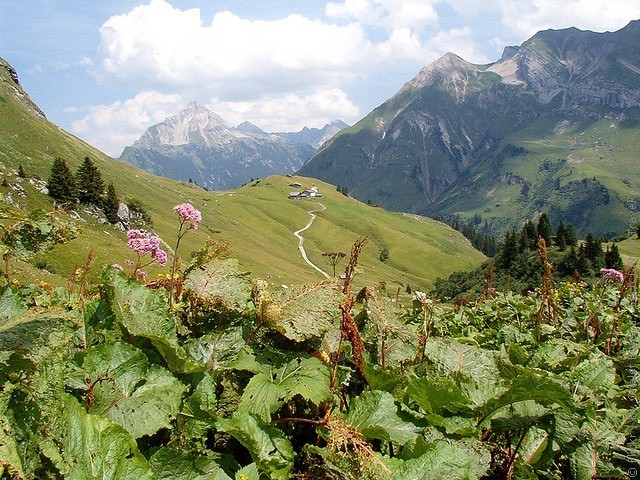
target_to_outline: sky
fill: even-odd
[[[147,128],[182,110],[190,101],[197,101],[222,116],[233,127],[246,120],[269,132],[298,131],[305,126],[319,128],[338,118],[352,125],[393,95],[424,67],[450,51],[477,65],[498,61],[506,45],[520,45],[540,30],[574,27],[600,32],[617,30],[640,17],[640,0],[371,0],[103,0],[0,0],[0,55],[16,69],[23,88],[53,122],[114,157],[119,157],[124,147],[133,143]]]

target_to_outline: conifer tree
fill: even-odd
[[[54,200],[65,203],[70,202],[75,202],[77,199],[75,191],[75,180],[65,160],[56,157],[52,166],[47,186],[49,194]]]
[[[565,251],[567,243],[566,240],[566,228],[564,222],[561,220],[556,230],[556,234],[555,243],[558,247],[560,251]]]
[[[26,174],[24,169],[21,163],[18,168],[18,177],[22,178],[26,178]]]
[[[85,203],[99,205],[104,189],[104,183],[102,179],[100,171],[94,163],[89,157],[85,157],[76,174],[77,195],[80,202]]]
[[[546,213],[541,213],[537,226],[537,233],[538,237],[543,237],[547,245],[551,245],[553,233],[549,219]]]
[[[515,232],[511,231],[506,233],[504,242],[497,254],[496,264],[501,267],[506,269],[509,268],[516,259],[518,255],[518,248],[516,236]]]
[[[565,223],[565,242],[567,246],[576,246],[578,241],[576,233],[574,227],[571,223],[567,223],[566,225]]]
[[[611,247],[607,246],[606,251],[604,255],[604,263],[606,268],[610,268],[614,269],[621,270],[623,266],[623,262],[617,246],[614,242]]]
[[[118,213],[119,203],[120,203],[114,186],[112,182],[110,182],[107,188],[106,196],[102,203],[102,209],[108,221],[112,224],[117,223],[119,219],[117,213]]]
[[[590,264],[586,254],[585,244],[581,243],[578,249],[578,260],[576,268],[580,273],[585,273],[590,269]]]
[[[587,258],[595,268],[601,268],[603,261],[603,253],[600,241],[592,233],[588,233],[585,239],[584,247],[586,260]]]
[[[579,272],[579,259],[575,247],[571,245],[567,254],[563,257],[559,263],[559,271],[564,275],[572,275],[577,269]]]

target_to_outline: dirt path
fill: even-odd
[[[311,227],[317,215],[314,213],[326,210],[326,208],[323,204],[319,203],[318,204],[321,208],[309,211],[310,218],[306,226],[299,230],[293,233],[299,239],[298,247],[302,256],[303,260],[309,265],[327,278],[331,278],[329,274],[328,274],[308,259],[306,252],[303,245],[304,239],[300,234]]]

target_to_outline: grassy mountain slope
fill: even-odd
[[[561,220],[572,222],[579,232],[596,231],[614,236],[627,226],[631,211],[629,205],[637,201],[639,183],[637,153],[640,149],[640,127],[635,123],[629,124],[619,117],[593,120],[572,121],[558,117],[541,119],[525,129],[507,137],[483,163],[471,168],[465,176],[431,208],[441,214],[461,213],[469,218],[479,214],[497,229],[511,228],[524,218],[533,218],[539,211],[547,211],[554,226]]]
[[[177,219],[170,209],[178,203],[189,202],[201,210],[203,219],[199,229],[185,236],[180,248],[181,255],[186,258],[204,244],[208,236],[228,242],[244,269],[279,283],[302,283],[318,281],[324,278],[302,261],[293,232],[303,227],[309,219],[307,211],[318,207],[313,202],[288,200],[290,178],[270,177],[234,191],[210,192],[195,186],[157,177],[112,159],[46,120],[4,68],[0,68],[0,169],[9,186],[0,188],[0,192],[14,201],[16,214],[35,208],[51,209],[51,200],[34,186],[34,177],[47,181],[54,158],[63,157],[75,171],[85,156],[89,156],[99,168],[105,182],[113,182],[122,200],[134,198],[140,201],[152,218],[155,232],[167,243],[164,247],[170,252],[177,233]],[[437,276],[444,276],[454,270],[473,267],[484,259],[460,234],[437,222],[390,213],[362,204],[335,191],[335,187],[315,181],[325,196],[322,200],[327,208],[305,234],[305,247],[310,258],[328,272],[330,268],[321,255],[323,251],[349,251],[354,240],[363,234],[371,237],[361,256],[360,267],[362,280],[409,284],[413,288],[427,288]],[[103,223],[80,207],[78,211],[83,221],[74,221],[80,228],[79,236],[68,243],[56,246],[51,251],[37,254],[30,262],[12,261],[13,276],[62,284],[76,265],[84,265],[89,251],[93,252],[95,273],[99,265],[124,262],[125,258],[132,258],[123,232]],[[391,254],[385,264],[379,260],[380,250],[386,246]],[[30,178],[21,179],[16,176],[20,164]],[[15,221],[6,213],[1,224],[7,225]],[[306,186],[310,186],[313,179],[298,179]],[[17,194],[21,188],[24,196]]]

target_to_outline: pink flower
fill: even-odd
[[[173,207],[174,212],[178,213],[180,219],[184,222],[190,222],[190,228],[196,230],[198,227],[199,222],[201,222],[201,212],[193,207],[190,203],[184,203]]]
[[[134,273],[135,276],[142,280],[146,279],[147,275],[147,272],[139,269],[137,269]]]
[[[157,261],[161,266],[165,266],[167,262],[167,255],[165,251],[159,248],[157,248],[157,249],[153,251],[151,255],[153,259]]]
[[[615,269],[611,269],[604,268],[600,269],[600,274],[605,277],[608,278],[618,281],[622,282],[624,281],[624,277],[623,273]]]
[[[120,265],[116,263],[117,264],[113,264],[112,267],[120,271],[123,271],[123,267]]]
[[[136,263],[129,259],[126,259],[125,262],[126,265],[130,267],[133,267],[135,264]]]
[[[167,259],[167,254],[160,247],[160,242],[158,237],[150,234],[149,232],[141,230],[130,230],[126,232],[128,239],[128,247],[140,256],[150,253],[153,260],[155,260],[162,266],[166,265]]]

